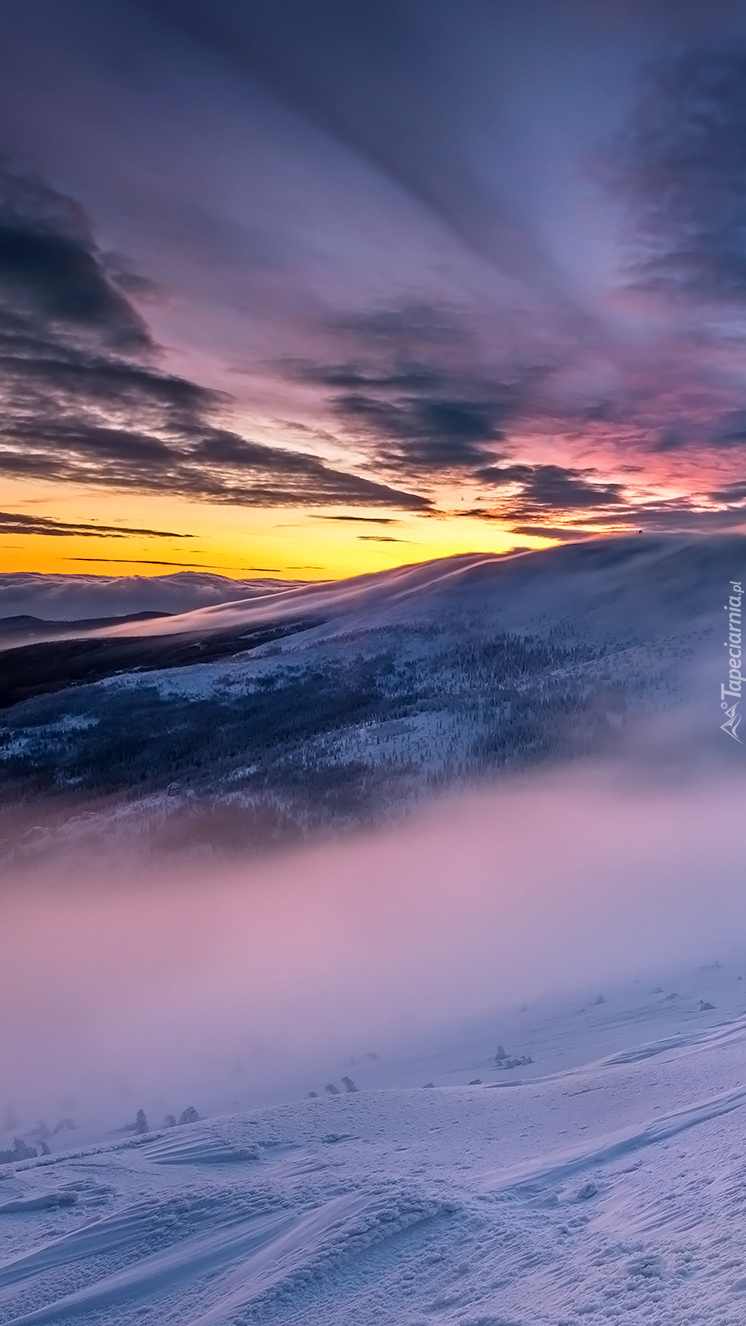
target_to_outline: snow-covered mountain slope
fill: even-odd
[[[161,630],[158,623],[122,625],[112,633],[119,637],[248,629],[268,621],[318,619],[315,639],[396,625],[444,621],[506,631],[558,630],[573,638],[645,640],[687,627],[692,630],[719,610],[730,579],[739,577],[746,565],[746,535],[707,536],[637,536],[591,540],[535,552],[506,555],[464,554],[339,581],[283,589],[174,616]]]
[[[31,643],[67,639],[79,639],[112,627],[156,617],[162,620],[170,614],[144,611],[144,612],[113,617],[60,621],[39,618],[29,614],[18,614],[14,616],[0,618],[0,649],[8,650]]]
[[[121,616],[142,612],[183,613],[204,606],[245,597],[255,597],[287,587],[295,587],[300,583],[265,579],[236,580],[216,574],[193,571],[183,571],[178,573],[154,576],[109,576],[78,574],[52,574],[25,572],[0,574],[0,618],[26,614],[54,621]]]
[[[419,1326],[427,1321],[449,1326],[650,1326],[742,1326],[746,1296],[746,1254],[743,1247],[744,1169],[742,1138],[746,1104],[746,994],[739,967],[725,966],[665,978],[665,989],[644,982],[606,991],[605,1003],[566,997],[494,1018],[472,1039],[423,1047],[393,1061],[385,1055],[332,1074],[353,1073],[358,1091],[319,1095],[127,1138],[70,1145],[71,1133],[51,1137],[52,1155],[7,1165],[0,1172],[0,1322],[5,1326],[132,1326],[145,1320],[164,1326],[318,1326]],[[509,1039],[535,1059],[529,1070],[498,1070],[495,1042]]]
[[[105,631],[110,636],[202,635],[215,631],[238,631],[271,621],[315,619],[324,624],[326,636],[398,624],[446,618],[503,630],[535,630],[541,625],[570,632],[646,638],[710,616],[731,578],[738,578],[746,560],[746,535],[708,536],[628,536],[590,540],[537,552],[508,555],[464,554],[334,582],[286,583],[268,579],[240,581],[193,572],[153,577],[7,575],[0,577],[0,616],[31,612],[54,620],[153,611],[172,613],[169,623],[127,623]]]
[[[9,801],[18,796],[135,797],[155,823],[179,822],[180,841],[204,838],[238,846],[295,837],[319,828],[366,822],[449,785],[532,763],[595,751],[614,740],[628,719],[672,704],[690,686],[702,659],[715,671],[721,661],[723,605],[731,580],[739,579],[746,560],[746,536],[692,539],[635,537],[594,541],[509,557],[466,555],[327,585],[308,585],[162,619],[118,626],[89,638],[10,650],[3,657],[5,702],[29,696],[0,714],[0,776]],[[117,812],[129,834],[129,811],[122,802]]]

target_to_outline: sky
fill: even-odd
[[[678,0],[292,0],[3,0],[0,20],[0,569],[147,575],[189,569],[301,579],[336,578],[464,551],[499,552],[627,530],[713,532],[746,528],[746,4]]]

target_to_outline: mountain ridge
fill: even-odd
[[[0,617],[28,614],[55,621],[99,617],[121,616],[143,611],[174,613],[240,596],[243,592],[256,596],[282,586],[296,586],[306,582],[268,578],[240,580],[214,573],[186,570],[164,575],[142,576],[106,576],[84,573],[0,572]]]
[[[729,581],[738,579],[746,559],[746,535],[696,539],[680,537],[606,539],[506,557],[470,554],[204,608],[176,617],[111,628],[85,640],[25,647],[2,655],[25,687],[33,682],[34,658],[56,679],[69,667],[65,689],[22,700],[0,714],[0,781],[8,807],[82,799],[111,830],[111,813],[130,828],[145,819],[160,843],[262,846],[384,819],[436,793],[543,763],[570,760],[612,749],[630,725],[688,699],[700,707],[718,702],[714,676],[722,656],[722,608]],[[99,655],[90,673],[78,648]],[[703,690],[703,668],[713,675],[712,696]],[[721,737],[712,722],[699,745]]]
[[[362,613],[366,628],[414,619],[427,613],[432,598],[438,598],[437,611],[459,609],[467,593],[472,596],[472,608],[494,612],[496,606],[504,616],[507,629],[521,629],[521,623],[533,623],[542,606],[540,597],[546,585],[578,589],[578,594],[566,594],[568,613],[594,597],[593,579],[597,581],[595,598],[615,595],[614,614],[604,614],[604,628],[614,629],[620,598],[654,612],[668,611],[684,598],[696,613],[710,612],[709,596],[726,593],[727,579],[719,589],[714,574],[738,576],[746,561],[746,534],[706,536],[617,536],[565,544],[546,549],[512,554],[463,553],[336,581],[314,582],[272,590],[255,598],[246,597],[172,615],[165,629],[167,633],[211,631],[291,616],[317,616],[338,622],[341,629],[355,628]],[[161,634],[156,623],[115,627],[111,634]],[[654,602],[647,605],[638,597],[645,585]],[[527,595],[523,608],[519,600],[521,595]]]

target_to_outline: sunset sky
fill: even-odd
[[[672,0],[105,0],[5,0],[0,10],[0,329],[2,340],[0,570],[157,574],[187,568],[310,579],[343,576],[462,551],[502,551],[606,532],[744,529],[746,521],[746,4]]]

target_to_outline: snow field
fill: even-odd
[[[441,1085],[473,1071],[484,1046],[423,1047],[407,1061],[370,1063],[368,1080],[432,1074],[437,1086],[381,1086],[209,1119],[126,1143],[112,1143],[5,1167],[0,1185],[0,1324],[8,1326],[69,1322],[76,1326],[118,1326],[149,1321],[167,1326],[240,1326],[263,1322],[286,1326],[391,1326],[606,1326],[613,1321],[629,1326],[742,1326],[746,1310],[746,1163],[742,1142],[746,1105],[746,997],[734,966],[677,980],[678,1000],[639,985],[615,992],[588,1017],[570,1000],[501,1020],[540,1060],[527,1070],[485,1074],[481,1085]],[[703,991],[718,1007],[699,1013],[695,994]]]

